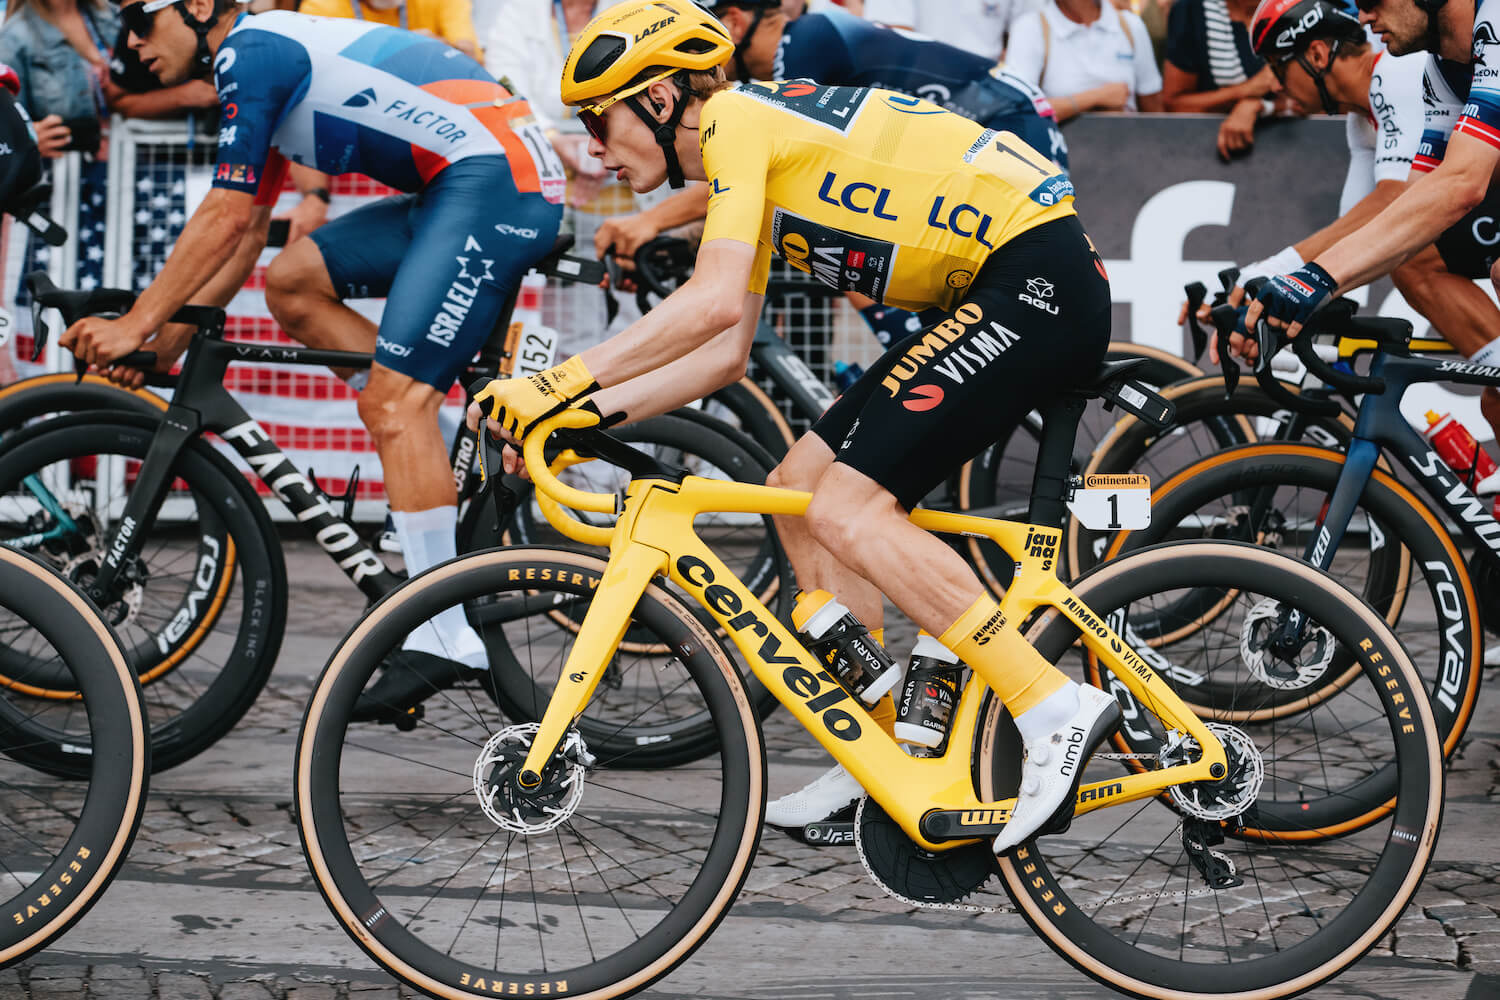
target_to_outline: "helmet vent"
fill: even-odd
[[[628,48],[628,40],[618,35],[602,34],[590,42],[578,59],[574,68],[573,77],[579,83],[590,81],[600,77],[614,65]]]
[[[692,38],[694,39],[687,39],[675,46],[675,50],[690,54],[698,54],[711,51],[715,48],[714,44],[704,39]]]

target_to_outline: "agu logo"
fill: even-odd
[[[915,412],[925,412],[933,409],[942,404],[945,395],[943,389],[937,385],[930,384],[912,387],[902,404],[907,410]]]

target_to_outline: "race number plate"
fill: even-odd
[[[1150,525],[1150,484],[1148,476],[1140,474],[1120,475],[1090,475],[1085,477],[1082,487],[1075,490],[1074,495],[1068,506],[1081,523],[1090,530],[1133,530],[1145,528]]]
[[[507,345],[511,370],[507,375],[518,378],[533,375],[552,367],[558,343],[559,335],[557,331],[538,323],[517,323],[512,324]]]

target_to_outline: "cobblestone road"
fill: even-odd
[[[334,924],[309,877],[290,812],[292,755],[303,703],[324,658],[360,606],[359,596],[318,553],[297,541],[288,545],[292,619],[272,684],[243,723],[211,752],[154,780],[150,805],[128,865],[97,908],[48,953],[0,975],[0,999],[82,997],[110,1000],[383,1000],[410,995],[367,960]],[[776,998],[1102,997],[1115,995],[1065,966],[1014,916],[971,916],[914,911],[866,881],[851,849],[814,849],[769,832],[745,892],[711,942],[655,990],[657,996]],[[1342,979],[1314,993],[1321,997],[1500,998],[1500,838],[1495,835],[1500,778],[1500,688],[1491,683],[1450,774],[1446,819],[1437,859],[1414,906],[1376,951]],[[828,761],[781,712],[767,720],[767,741],[773,797],[818,774]]]

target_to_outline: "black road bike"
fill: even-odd
[[[35,416],[71,410],[8,435],[0,445],[0,545],[36,553],[90,594],[121,633],[146,695],[157,771],[187,761],[231,729],[262,690],[276,659],[285,625],[288,588],[279,537],[264,504],[226,450],[250,468],[371,602],[389,592],[405,577],[389,569],[350,521],[357,473],[342,496],[331,497],[291,462],[222,385],[229,365],[237,361],[308,366],[369,367],[369,355],[225,341],[223,311],[189,306],[173,319],[198,327],[165,409],[115,387],[45,379],[0,399],[0,427],[15,427]],[[654,693],[658,680],[643,669],[639,680],[617,673],[589,725],[599,739],[635,764],[706,752],[698,726],[670,714]],[[704,418],[668,416],[625,429],[624,435],[703,475],[762,483],[768,466],[711,428]],[[726,523],[722,533],[738,559],[736,569],[770,599],[790,599],[782,578],[791,574],[767,521]],[[472,436],[460,435],[451,453],[454,479],[466,504],[459,531],[460,552],[498,544],[513,516],[480,502]],[[40,310],[56,306],[69,324],[84,315],[128,309],[129,292],[61,292],[38,278],[33,293],[37,337],[46,337]],[[507,712],[521,718],[542,679],[492,668],[486,690]],[[0,655],[0,683],[41,701],[74,697],[68,677],[11,673]],[[493,376],[518,344],[496,338],[481,354],[469,377]],[[590,262],[565,257],[559,249],[537,268],[547,274],[589,280]],[[408,727],[421,708],[398,705],[389,720]],[[137,354],[124,362],[147,368],[155,357]],[[123,398],[132,399],[130,410],[98,408]],[[490,650],[492,663],[507,661],[502,651]],[[558,614],[556,628],[577,627]]]

